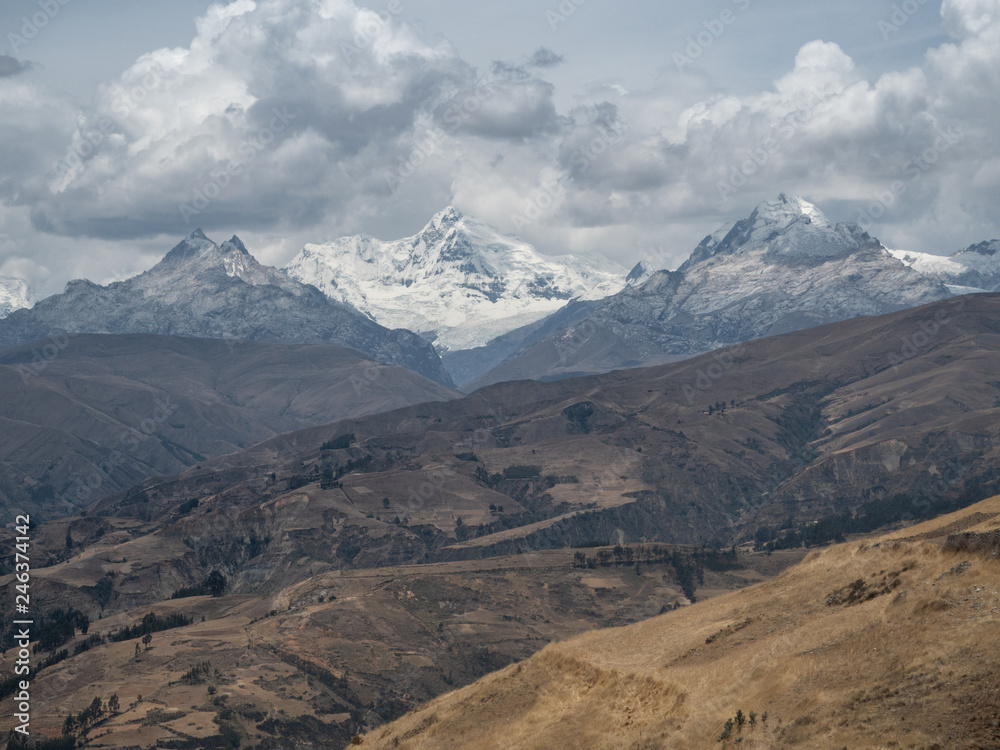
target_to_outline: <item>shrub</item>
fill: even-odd
[[[351,443],[355,440],[355,433],[349,433],[341,435],[323,443],[321,446],[321,450],[339,450],[349,448]]]
[[[503,469],[503,477],[506,479],[520,479],[535,478],[541,476],[541,467],[534,465],[515,465]]]

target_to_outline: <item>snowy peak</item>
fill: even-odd
[[[574,298],[599,299],[623,289],[627,271],[613,263],[570,256],[554,257],[542,255],[531,246],[449,206],[435,215],[415,236],[385,242],[366,235],[344,237],[321,245],[309,244],[283,269],[293,279],[316,286],[330,298],[350,304],[384,326],[414,330],[435,341],[440,350],[455,350],[481,346],[497,336],[545,317]]]
[[[29,308],[34,304],[35,299],[34,294],[27,282],[19,278],[0,276],[0,318],[4,318],[18,309]]]
[[[984,256],[996,256],[1000,249],[1000,239],[995,239],[988,242],[982,242],[978,244],[971,245],[964,251],[954,254],[959,255],[966,253],[972,253]]]
[[[1000,240],[995,240],[971,245],[948,256],[900,250],[890,250],[892,255],[906,265],[923,275],[947,285],[954,294],[1000,291]]]
[[[799,197],[791,197],[783,193],[776,199],[760,203],[749,216],[731,226],[726,225],[704,239],[679,270],[688,270],[701,263],[720,256],[732,256],[757,252],[763,253],[771,262],[816,263],[825,258],[847,255],[869,245],[878,246],[877,242],[855,224],[847,223],[833,224],[817,206]]]
[[[231,239],[225,242],[220,246],[220,250],[226,254],[235,253],[250,256],[249,252],[238,236],[234,235]]]
[[[375,361],[402,365],[445,385],[451,383],[438,356],[428,342],[410,331],[389,331],[351,308],[330,299],[315,287],[297,282],[275,268],[260,264],[236,235],[218,246],[200,230],[195,230],[173,248],[154,267],[138,275],[103,286],[86,280],[69,281],[64,293],[50,296],[27,310],[0,320],[0,348],[22,344],[43,337],[53,330],[105,334],[149,334],[336,345],[356,349]]]
[[[784,231],[796,224],[809,225],[819,229],[828,229],[832,227],[830,221],[818,207],[800,197],[791,196],[781,193],[776,200],[765,201],[757,206],[751,216],[754,221],[754,230]]]
[[[256,286],[272,284],[285,288],[289,287],[287,276],[274,269],[260,264],[250,253],[237,235],[218,246],[198,228],[167,253],[161,261],[143,276],[150,276],[172,284],[183,284],[200,277],[216,274],[222,271],[228,276]]]
[[[431,220],[425,228],[425,232],[433,228],[440,229],[446,229],[460,223],[465,217],[458,209],[450,205],[433,216]]]
[[[632,287],[641,285],[651,277],[656,272],[651,263],[645,260],[641,260],[635,265],[626,277],[626,287]]]
[[[161,262],[167,264],[176,264],[192,258],[196,258],[219,248],[204,234],[200,227],[186,237],[166,254]]]

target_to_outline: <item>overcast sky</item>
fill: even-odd
[[[835,220],[858,221],[890,247],[945,253],[1000,235],[1000,0],[845,0],[835,3],[795,3],[784,0],[715,0],[683,3],[658,0],[516,0],[486,3],[451,0],[242,0],[214,4],[198,0],[5,0],[0,7],[0,275],[25,277],[40,293],[55,293],[77,276],[105,282],[144,270],[197,226],[218,242],[237,232],[261,261],[281,266],[305,244],[363,231],[387,240],[411,234],[448,203],[550,253],[598,252],[629,267],[643,257],[666,269],[678,266],[703,236],[781,192],[805,196]]]

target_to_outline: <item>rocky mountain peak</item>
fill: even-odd
[[[308,245],[283,269],[290,277],[317,287],[330,297],[351,305],[385,326],[414,330],[434,341],[442,351],[477,347],[497,336],[546,316],[575,298],[598,299],[623,289],[627,271],[609,261],[569,256],[545,256],[531,246],[449,206],[436,214],[415,236],[385,242],[366,235],[347,236],[321,245]]]
[[[735,223],[727,232],[725,226],[703,240],[679,270],[688,271],[695,266],[718,256],[732,256],[755,252],[764,252],[771,261],[812,262],[824,258],[852,253],[865,246],[879,243],[855,224],[843,223],[834,225],[818,207],[802,198],[780,193],[777,199],[761,202],[749,216]]]
[[[192,258],[196,258],[218,248],[204,233],[200,227],[192,232],[166,254],[160,263],[171,265],[179,263]]]
[[[244,244],[238,236],[234,235],[231,239],[225,242],[220,246],[220,250],[226,253],[235,252],[243,255],[250,256],[249,252]]]

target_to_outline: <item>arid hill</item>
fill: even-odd
[[[978,294],[900,313],[849,321],[760,341],[680,363],[553,383],[522,381],[491,386],[460,400],[424,404],[283,435],[204,464],[182,475],[152,479],[129,493],[107,498],[91,508],[92,515],[150,521],[144,532],[191,539],[197,545],[227,546],[224,534],[271,539],[278,546],[258,553],[280,559],[310,534],[316,538],[300,548],[335,568],[345,563],[338,546],[348,541],[352,566],[483,557],[578,544],[650,541],[718,546],[746,543],[779,547],[826,541],[948,511],[995,493],[1000,467],[1000,296]],[[179,521],[176,510],[195,497],[203,504]],[[292,508],[298,518],[292,538],[282,531]]]
[[[289,430],[456,395],[452,391],[406,369],[375,363],[352,350],[324,345],[285,345],[250,341],[198,339],[147,335],[58,335],[0,353],[0,500],[4,506],[51,516],[76,512],[100,497],[131,487],[151,475],[175,473],[213,457],[235,451]]]
[[[527,661],[506,667],[470,686],[440,697],[387,727],[364,736],[361,748],[457,750],[583,748],[597,750],[620,748],[699,750],[710,747],[781,748],[983,748],[1000,746],[1000,655],[995,647],[1000,610],[1000,498],[994,498],[953,514],[876,539],[851,542],[815,552],[775,579],[627,627],[593,632],[547,647]]]
[[[96,694],[106,700],[116,688],[123,707],[113,717],[83,717],[92,742],[105,731],[109,748],[167,742],[190,748],[222,743],[230,730],[261,750],[324,738],[339,744],[447,691],[586,629],[629,623],[772,576],[815,544],[929,516],[974,503],[996,485],[1000,296],[980,295],[759,341],[682,363],[552,383],[528,381],[499,384],[457,400],[431,402],[287,433],[101,499],[81,513],[33,528],[32,603],[42,615],[70,607],[88,616],[93,631],[105,638],[129,625],[124,640],[88,643],[80,631],[63,645],[40,649],[39,659],[59,659],[41,671],[40,727],[57,734],[67,706],[79,716]],[[928,548],[917,574],[889,556],[885,544],[868,551],[879,567],[861,572],[827,551],[806,564],[830,559],[829,581],[812,572],[800,589],[814,597],[800,605],[771,588],[773,615],[713,609],[706,626],[697,606],[672,613],[694,632],[669,659],[749,637],[762,642],[773,629],[809,651],[808,633],[783,629],[834,612],[825,600],[856,597],[894,585],[894,571],[916,598],[918,585],[958,565],[935,547]],[[719,732],[736,710],[769,712],[769,729],[806,721],[780,701],[750,692],[740,706],[718,699],[719,717],[697,714],[678,731]],[[162,625],[174,613],[195,619],[141,640],[144,617]],[[358,385],[372,403],[390,396],[376,378]],[[655,743],[666,728],[648,720],[641,740]],[[718,665],[685,661],[685,679]],[[211,574],[224,576],[224,596],[211,596]],[[779,680],[756,661],[748,673]],[[385,675],[410,675],[398,684]],[[685,689],[670,682],[670,697]]]

